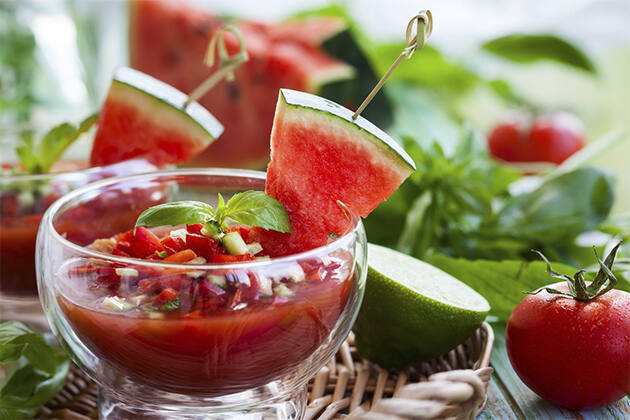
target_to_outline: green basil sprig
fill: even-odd
[[[216,233],[227,229],[226,221],[231,220],[238,223],[250,226],[256,226],[285,233],[291,231],[290,221],[287,212],[279,201],[261,191],[246,191],[233,195],[226,204],[221,194],[218,195],[218,202],[216,210],[211,206],[205,203],[197,201],[177,201],[154,206],[144,211],[137,220],[136,226],[156,226],[205,223],[208,231]]]
[[[69,366],[69,359],[67,355],[62,349],[48,344],[40,333],[19,322],[11,321],[0,324],[0,366],[8,365],[5,377],[0,382],[0,419],[25,419],[34,417],[39,407],[55,396],[64,385]]]
[[[32,137],[24,137],[21,142],[16,148],[16,153],[26,171],[31,174],[39,174],[49,172],[55,162],[60,158],[67,148],[83,134],[87,132],[94,125],[98,119],[98,114],[93,114],[82,121],[77,127],[67,122],[57,125],[47,132],[37,145],[34,144]]]

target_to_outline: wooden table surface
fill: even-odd
[[[630,419],[630,400],[628,396],[614,404],[600,409],[580,411],[571,411],[556,406],[543,400],[534,393],[520,380],[511,366],[505,349],[505,336],[499,325],[493,325],[495,336],[495,341],[491,363],[495,371],[488,390],[488,400],[484,411],[479,415],[478,419],[494,420],[499,419],[566,419],[595,420],[614,419],[625,420]]]

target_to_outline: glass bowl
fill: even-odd
[[[0,161],[0,321],[19,320],[43,329],[48,329],[37,295],[37,288],[35,272],[35,246],[38,227],[45,211],[54,201],[63,195],[79,187],[104,178],[151,171],[158,169],[144,160],[132,160],[104,167],[87,168],[86,159],[71,159],[58,162],[54,168],[54,173],[36,175],[15,173],[11,169],[17,162],[14,150],[20,136],[30,133],[33,129],[25,129],[18,132],[0,133],[0,145],[3,151]]]
[[[325,246],[290,256],[227,264],[177,264],[115,256],[85,246],[97,239],[107,238],[133,228],[138,212],[148,207],[147,198],[157,201],[200,200],[215,206],[218,192],[228,199],[235,192],[264,189],[264,172],[224,169],[190,169],[159,172],[104,180],[76,190],[54,203],[45,214],[38,234],[37,271],[40,298],[53,332],[78,365],[100,385],[99,412],[101,418],[227,418],[251,415],[255,418],[300,418],[304,415],[307,382],[335,353],[352,327],[362,299],[367,269],[365,234],[360,220],[347,212],[352,222],[350,230]],[[147,293],[157,293],[168,286],[180,291],[176,307],[165,312],[145,305]],[[111,306],[111,302],[125,296],[123,307]]]

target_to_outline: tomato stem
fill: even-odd
[[[547,266],[547,271],[550,276],[554,278],[561,279],[567,282],[569,289],[569,293],[546,287],[540,288],[534,291],[525,293],[532,294],[536,294],[543,290],[551,294],[556,294],[573,298],[577,300],[585,302],[590,301],[614,289],[618,281],[612,271],[615,257],[622,241],[619,241],[607,256],[603,262],[593,246],[594,253],[600,267],[600,269],[591,283],[587,286],[584,277],[585,270],[580,270],[574,274],[573,278],[567,275],[555,272],[552,268],[550,263],[542,253],[536,250],[531,250],[540,256]]]

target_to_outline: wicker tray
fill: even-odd
[[[433,360],[403,371],[384,370],[357,355],[352,334],[344,343],[336,355],[309,383],[309,403],[304,420],[318,419],[322,420],[335,419],[344,417],[370,419],[404,418],[412,415],[416,418],[430,418],[453,417],[472,419],[481,411],[485,402],[487,385],[492,371],[489,365],[494,337],[491,327],[485,322],[467,341],[448,353]],[[65,387],[38,412],[38,418],[46,419],[83,420],[97,418],[97,385],[73,364]]]

